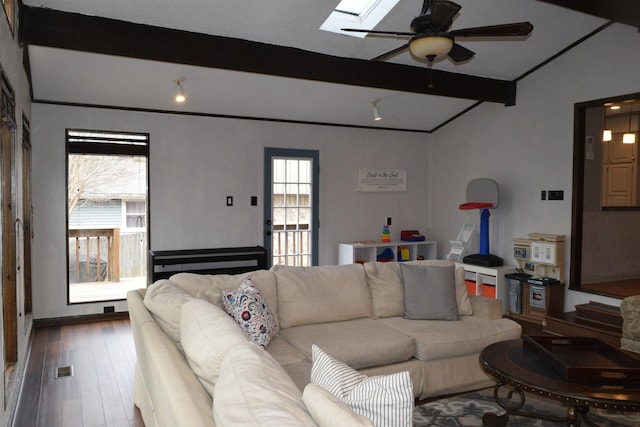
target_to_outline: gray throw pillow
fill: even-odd
[[[405,317],[410,319],[431,320],[458,320],[458,315],[455,282],[455,265],[444,266],[412,265],[401,264],[404,291]]]

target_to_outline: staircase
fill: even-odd
[[[546,327],[544,331],[555,335],[570,336],[580,336],[598,338],[605,342],[618,348],[620,347],[620,340],[622,333],[622,319],[619,307],[613,306],[591,301],[585,304],[576,305],[576,310],[558,315],[549,315],[546,319]]]

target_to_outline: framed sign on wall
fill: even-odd
[[[358,175],[358,191],[363,192],[383,192],[406,191],[407,187],[407,174],[406,170],[400,169],[360,169]]]

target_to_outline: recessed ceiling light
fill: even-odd
[[[609,108],[612,110],[619,110],[621,107],[618,105],[613,105]]]

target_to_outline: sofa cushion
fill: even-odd
[[[372,316],[371,299],[363,268],[360,264],[308,267],[274,267],[277,283],[278,312],[279,322],[282,329],[300,325],[322,323],[354,319]]]
[[[303,353],[280,336],[275,336],[269,343],[266,349],[274,358],[278,363],[284,366],[294,363],[302,362],[308,360],[304,353]]]
[[[311,377],[311,382],[322,387],[346,403],[353,411],[370,419],[375,426],[396,427],[403,427],[412,426],[413,405],[414,403],[412,383],[407,371],[385,376],[368,377],[326,353],[314,344]]]
[[[371,318],[362,318],[345,321],[299,326],[281,330],[281,336],[304,354],[310,361],[312,356],[312,345],[315,344],[324,349],[335,357],[356,369],[374,366],[385,365],[410,359],[415,354],[415,342],[412,337],[387,326],[379,321]]]
[[[473,308],[467,288],[465,282],[464,273],[464,268],[458,265],[455,269],[455,277],[456,299],[458,307],[458,316],[469,316],[474,315]]]
[[[180,324],[181,308],[183,304],[193,299],[193,297],[175,284],[175,283],[169,280],[162,279],[157,281],[148,287],[143,300],[145,306],[163,332],[167,334],[182,352],[182,347],[180,343]]]
[[[412,336],[416,342],[416,350],[415,357],[420,360],[427,361],[461,356],[478,353],[488,345],[499,341],[520,338],[521,334],[521,327],[515,322],[509,319],[487,320],[480,319],[473,316],[461,316],[458,321],[422,320],[411,320],[399,317],[380,319],[378,320],[398,331]]]
[[[214,391],[212,412],[215,423],[220,426],[312,426],[316,425],[303,403],[301,393],[280,365],[261,347],[250,342],[246,342],[235,346],[225,353],[222,362],[222,368]]]
[[[409,261],[402,263],[390,262],[386,263],[380,262],[371,262],[363,264],[372,299],[373,315],[377,317],[395,317],[404,315],[404,300],[402,278],[400,267],[402,264],[415,265],[430,265],[437,266],[456,265],[450,261],[444,260],[423,260],[419,261]],[[455,274],[456,300],[458,305],[458,315],[473,315],[473,309],[464,280],[464,271],[463,267],[456,267]]]
[[[300,362],[283,365],[283,368],[302,393],[305,386],[310,383],[311,365],[311,361],[306,359]]]
[[[441,266],[400,264],[403,278],[403,283],[405,311],[404,316],[410,319],[439,320],[457,320],[458,315],[454,277],[454,265]]]
[[[275,317],[276,321],[278,320],[277,292],[275,274],[268,270],[258,270],[250,272],[236,275],[228,275],[222,274],[216,275],[212,275],[189,273],[178,273],[171,276],[170,280],[190,294],[198,298],[207,300],[211,303],[222,307],[222,291],[228,289],[237,289],[246,276],[250,277],[253,283],[260,291],[265,298],[267,303]]]
[[[182,305],[180,336],[186,359],[196,375],[209,394],[213,395],[214,388],[220,374],[222,359],[226,352],[236,345],[248,342],[248,338],[235,322],[223,309],[204,300],[196,299]]]
[[[404,312],[404,295],[399,264],[391,262],[369,262],[364,264],[364,268],[372,299],[373,316],[377,317],[390,317],[403,316]]]
[[[308,410],[317,424],[321,427],[351,426],[356,427],[360,426],[365,427],[372,427],[374,426],[369,419],[352,411],[347,404],[320,386],[313,384],[308,384],[304,389],[303,396],[303,400]]]
[[[249,276],[245,277],[237,290],[227,290],[223,291],[222,300],[226,312],[231,315],[236,322],[247,335],[251,341],[264,347],[266,347],[273,337],[277,335],[279,331],[279,326],[265,299],[260,292],[253,284]]]

